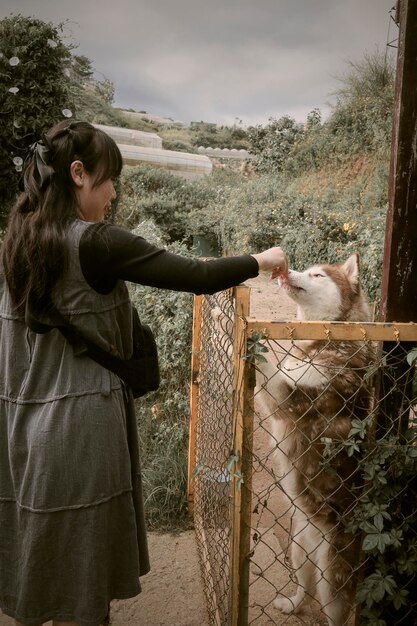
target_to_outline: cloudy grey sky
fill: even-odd
[[[19,13],[55,23],[68,20],[65,30],[66,41],[78,44],[77,52],[90,58],[96,70],[111,80],[115,86],[115,104],[188,122],[192,120],[233,124],[238,117],[245,125],[267,122],[269,118],[289,114],[298,121],[304,121],[308,112],[317,107],[327,116],[332,93],[340,84],[336,78],[348,70],[347,62],[360,60],[366,52],[384,51],[387,40],[397,37],[397,30],[388,13],[396,0],[1,0],[0,17]]]

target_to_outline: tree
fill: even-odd
[[[115,88],[113,82],[108,79],[104,77],[101,81],[97,80],[93,80],[94,90],[101,99],[108,104],[112,104],[114,101]]]
[[[9,209],[16,196],[24,158],[30,145],[42,136],[47,129],[65,116],[71,116],[69,94],[70,82],[68,77],[71,58],[70,48],[62,43],[60,35],[64,24],[55,25],[19,15],[13,15],[0,21],[0,76],[2,87],[0,91],[0,229],[4,227]]]
[[[82,85],[88,84],[92,79],[94,72],[90,59],[84,55],[73,55],[71,62],[71,68],[70,73],[75,83]]]
[[[270,118],[268,123],[264,128],[260,125],[248,128],[248,135],[250,143],[250,150],[256,157],[254,163],[258,170],[262,171],[281,172],[284,168],[285,162],[294,145],[302,133],[302,125],[297,123],[294,119],[287,115],[278,119],[274,118]]]

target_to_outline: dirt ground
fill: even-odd
[[[112,626],[209,626],[202,581],[194,532],[189,531],[178,534],[167,534],[149,533],[149,539],[152,571],[142,579],[142,593],[134,599],[114,602],[112,606],[111,619]],[[251,289],[251,316],[261,319],[293,319],[295,311],[294,304],[282,289],[265,274],[246,282]],[[0,626],[12,626],[14,621],[0,613]]]
[[[251,288],[250,307],[250,316],[262,320],[268,320],[272,319],[279,320],[287,320],[295,318],[296,308],[294,301],[290,299],[285,290],[279,286],[276,280],[271,281],[268,274],[263,273],[257,277],[249,280],[244,283]]]

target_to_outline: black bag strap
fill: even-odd
[[[89,339],[77,328],[69,322],[56,308],[51,302],[45,307],[37,307],[33,301],[28,298],[25,313],[25,323],[33,331],[40,334],[44,334],[55,328],[64,336],[73,347],[76,356],[84,354],[100,365],[116,374],[120,378],[130,387],[135,398],[143,396],[150,391],[154,391],[159,388],[160,378],[158,356],[156,342],[151,330],[146,324],[141,324],[137,310],[132,305],[133,333],[133,354],[131,359],[122,359],[105,350]],[[38,310],[43,310],[41,315],[36,314]]]
[[[26,306],[25,319],[25,324],[35,332],[40,334],[44,334],[55,328],[64,336],[73,347],[76,355],[80,355],[85,354],[93,360],[104,367],[124,378],[124,371],[130,368],[124,364],[128,362],[112,354],[99,346],[91,340],[86,338],[84,334],[67,320],[56,308],[52,303],[48,307],[47,312],[42,314],[42,321],[33,313],[30,306]]]

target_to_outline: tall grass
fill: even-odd
[[[160,389],[136,401],[136,411],[142,460],[142,471],[147,521],[150,528],[171,529],[188,525],[186,496],[189,405],[189,384],[191,356],[192,295],[131,284],[130,288],[132,301],[138,309],[141,319],[150,325],[156,337],[160,361],[161,379]],[[153,223],[144,221],[133,232],[144,237],[156,245],[164,247],[164,240],[159,230]],[[190,253],[181,243],[168,246],[171,251],[185,255]]]

